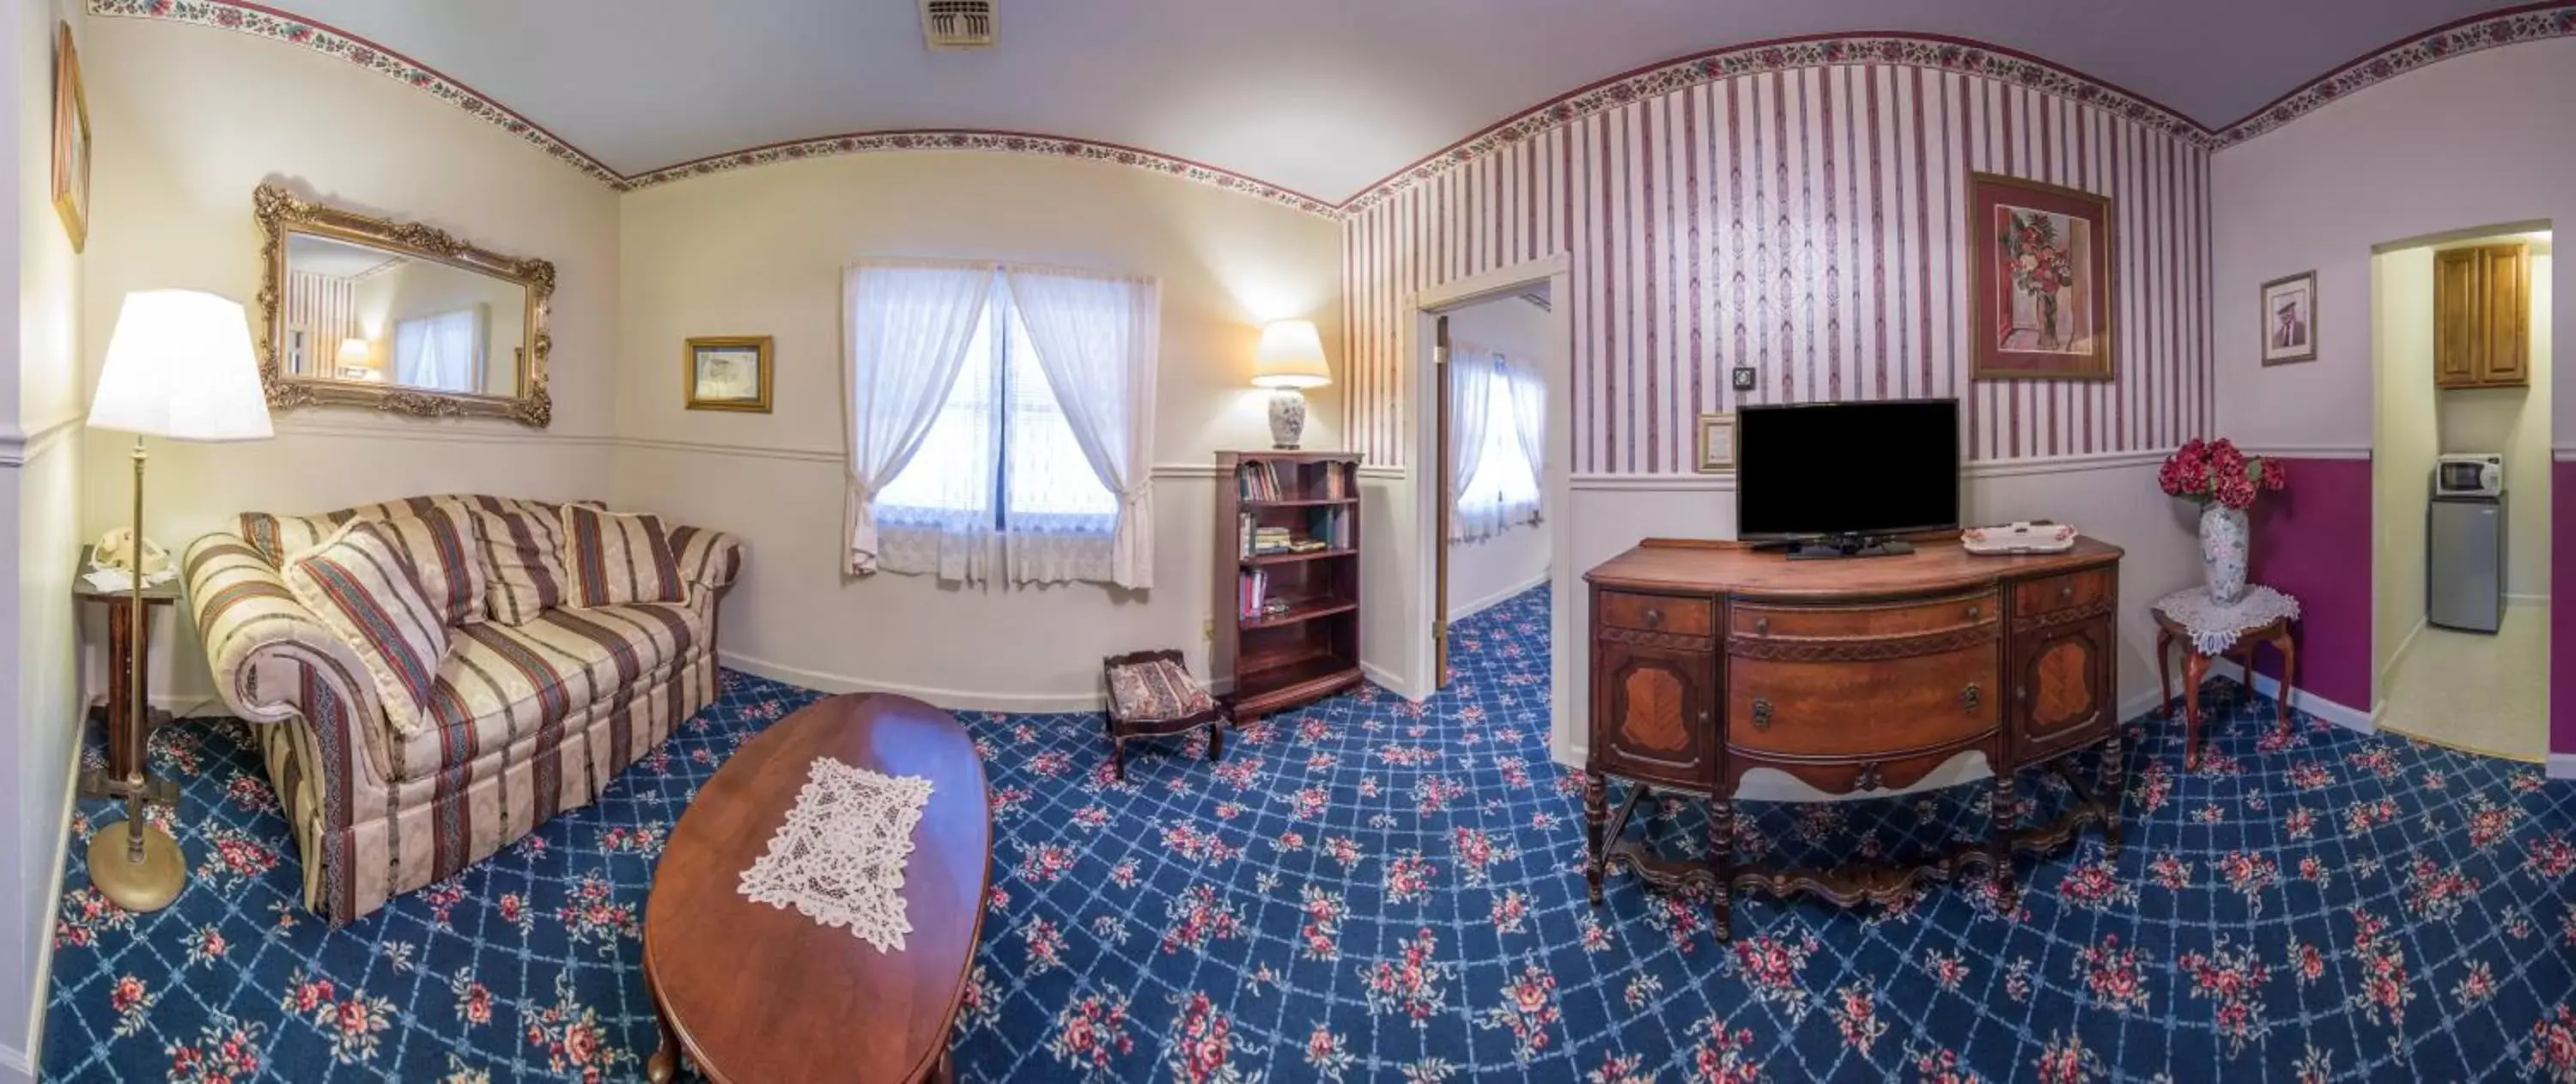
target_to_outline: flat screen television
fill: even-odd
[[[1735,420],[1737,536],[1754,542],[1860,536],[1876,537],[1960,527],[1960,431],[1955,398],[1741,407]]]

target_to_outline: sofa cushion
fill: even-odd
[[[565,567],[571,576],[566,605],[592,607],[632,603],[685,602],[686,583],[661,518],[648,514],[613,513],[597,508],[571,504],[561,511]]]
[[[287,557],[314,548],[343,525],[359,519],[382,520],[417,515],[441,501],[452,501],[458,498],[425,496],[362,505],[323,514],[294,516],[248,511],[237,516],[239,534],[274,566],[282,566]]]
[[[511,625],[522,625],[563,604],[568,580],[562,560],[560,504],[511,498],[480,496],[468,498],[484,546],[489,611],[493,619]]]
[[[593,703],[617,697],[649,675],[702,649],[706,640],[704,618],[693,609],[679,605],[651,604],[548,611],[519,626],[492,621],[461,630],[456,649],[438,670],[435,689],[424,715],[425,725],[404,739],[395,762],[399,779],[419,778],[472,761],[477,755],[503,747],[515,737],[555,727]]]
[[[378,690],[387,722],[396,734],[408,735],[419,729],[423,707],[430,699],[451,639],[441,612],[385,524],[360,518],[343,525],[322,543],[287,560],[282,577],[289,591],[330,631],[354,650]]]

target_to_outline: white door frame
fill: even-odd
[[[1403,653],[1409,670],[1402,675],[1414,699],[1426,697],[1440,688],[1432,629],[1447,616],[1436,612],[1439,562],[1446,539],[1433,537],[1444,486],[1436,411],[1442,374],[1432,360],[1434,321],[1439,314],[1477,302],[1513,295],[1543,284],[1549,288],[1552,350],[1541,366],[1547,385],[1545,462],[1541,480],[1544,522],[1550,532],[1551,636],[1551,751],[1558,762],[1572,764],[1576,714],[1568,706],[1577,644],[1571,630],[1574,594],[1581,581],[1569,561],[1572,544],[1570,510],[1572,293],[1570,256],[1560,254],[1507,266],[1420,290],[1405,300],[1412,319],[1399,321],[1399,356],[1410,368],[1410,463],[1415,465],[1413,559],[1416,590],[1410,604],[1421,620],[1408,623],[1415,648]]]

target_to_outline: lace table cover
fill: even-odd
[[[2205,587],[2192,587],[2167,595],[2156,603],[2153,609],[2183,626],[2197,652],[2206,656],[2216,656],[2231,647],[2244,632],[2263,627],[2283,618],[2296,619],[2301,614],[2298,600],[2269,587],[2251,586],[2244,597],[2232,605],[2222,605],[2211,598]]]
[[[893,777],[819,756],[810,765],[809,777],[763,856],[741,874],[737,892],[753,901],[797,910],[820,925],[845,928],[880,951],[902,950],[911,927],[901,893],[913,835],[933,788],[929,780],[914,776]]]

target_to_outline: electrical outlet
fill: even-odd
[[[1203,618],[1202,638],[1204,642],[1213,643],[1215,625],[1213,617]]]
[[[1757,383],[1757,369],[1749,366],[1737,366],[1732,369],[1731,378],[1732,388],[1737,391],[1748,391],[1755,390]]]

